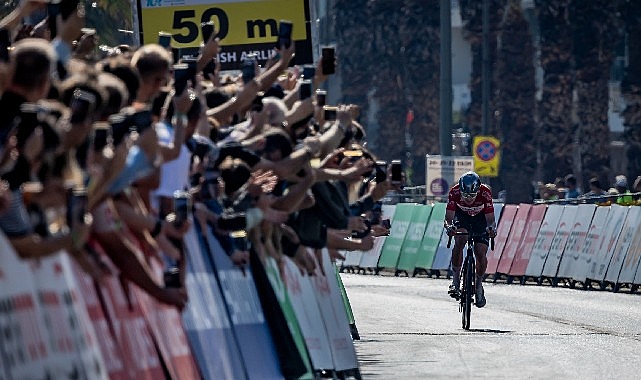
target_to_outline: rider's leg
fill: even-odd
[[[475,282],[476,286],[475,296],[476,306],[481,307],[485,306],[486,302],[482,281],[487,268],[487,256],[486,258],[487,248],[487,244],[477,243],[475,245],[476,267],[476,278]]]
[[[463,260],[463,250],[466,242],[466,238],[465,234],[460,236],[454,236],[454,246],[452,250],[452,257],[451,262],[452,260],[453,279],[457,283],[459,282],[460,274],[461,269]],[[465,231],[460,229],[459,231]]]

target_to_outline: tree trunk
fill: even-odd
[[[624,140],[626,144],[626,153],[628,160],[627,175],[630,180],[634,180],[634,177],[641,174],[641,2],[637,1],[628,1],[623,7],[621,13],[623,15],[625,23],[625,31],[627,35],[629,60],[625,72],[624,78],[621,85],[626,107],[623,112],[624,124]]]

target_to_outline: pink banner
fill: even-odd
[[[494,250],[488,250],[487,256],[488,262],[486,273],[491,274],[495,273],[503,251],[508,239],[512,225],[518,209],[518,205],[506,205],[503,210],[497,226],[497,235],[495,239],[495,246]]]
[[[512,228],[510,232],[504,249],[499,262],[496,272],[503,274],[508,274],[512,265],[513,260],[515,256],[523,238],[527,220],[532,205],[523,203],[519,205],[518,210],[513,222]]]
[[[509,274],[513,276],[525,276],[526,271],[539,230],[547,209],[547,205],[542,204],[532,206],[527,221],[525,229],[523,233],[523,238],[518,246],[516,254],[514,257]]]

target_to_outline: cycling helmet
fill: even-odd
[[[459,180],[459,186],[461,193],[462,198],[469,200],[476,198],[476,197],[481,185],[481,181],[479,176],[473,171],[469,171],[461,176]]]

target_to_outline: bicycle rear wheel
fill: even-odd
[[[472,300],[473,292],[474,264],[474,260],[472,256],[467,255],[465,259],[463,270],[463,291],[461,296],[462,310],[462,329],[469,330],[470,326],[471,310],[473,301]]]

